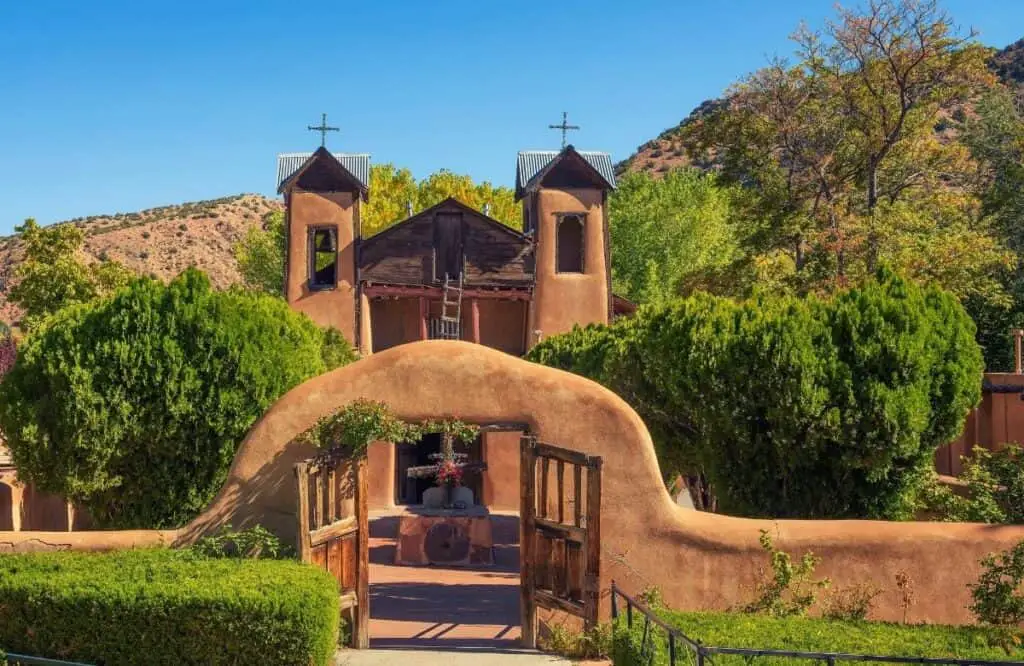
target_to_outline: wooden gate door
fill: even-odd
[[[367,461],[365,457],[357,462],[349,459],[315,458],[295,465],[298,494],[298,538],[300,559],[330,571],[338,582],[342,610],[351,620],[351,647],[369,648],[369,570],[367,476]]]
[[[535,437],[525,436],[521,440],[521,468],[520,553],[522,636],[523,645],[534,649],[537,641],[537,607],[564,611],[582,618],[587,629],[597,625],[600,590],[600,525],[602,458],[540,443]]]

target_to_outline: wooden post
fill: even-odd
[[[357,465],[356,499],[355,506],[357,514],[358,532],[358,574],[356,592],[357,596],[356,625],[353,629],[353,647],[360,649],[368,649],[370,644],[369,627],[370,613],[369,598],[368,491],[368,478],[367,459],[364,455]]]
[[[420,333],[420,339],[424,340],[428,339],[428,309],[426,297],[420,296],[419,299]]]
[[[474,298],[471,301],[471,341],[475,343],[479,344],[481,340],[480,335],[480,323],[479,300],[480,299]]]
[[[602,466],[603,462],[601,457],[590,457],[587,473],[586,541],[586,573],[584,579],[583,599],[585,612],[584,621],[585,629],[591,629],[597,626],[599,618],[600,586],[601,504]]]
[[[297,546],[301,562],[309,562],[311,558],[311,552],[309,532],[309,506],[308,473],[307,462],[296,463],[294,470],[296,478],[298,500],[297,505]]]
[[[1024,329],[1014,329],[1012,332],[1014,338],[1015,358],[1015,374],[1020,374],[1024,373],[1022,369],[1022,337],[1024,337]]]
[[[534,513],[536,505],[536,480],[534,439],[525,435],[521,440],[521,460],[520,464],[521,480],[520,530],[521,618],[521,642],[524,648],[535,649],[537,642],[537,615],[534,595],[535,585],[534,555],[535,535]]]

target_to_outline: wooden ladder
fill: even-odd
[[[456,284],[446,272],[443,290],[440,338],[445,339],[460,339],[461,319],[461,306],[463,291],[463,274],[459,274]]]

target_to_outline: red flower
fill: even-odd
[[[450,485],[457,486],[461,485],[462,471],[461,466],[453,461],[449,460],[445,460],[439,465],[436,477],[438,485]]]

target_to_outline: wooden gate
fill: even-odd
[[[298,496],[298,539],[300,559],[330,571],[338,582],[342,612],[347,613],[351,621],[351,647],[369,648],[369,567],[367,483],[367,461],[365,457],[357,462],[350,459],[316,458],[295,465]]]
[[[521,438],[521,470],[520,551],[522,638],[525,647],[537,647],[537,607],[564,611],[582,618],[586,629],[597,625],[600,590],[600,523],[602,458],[540,443],[532,435]]]

